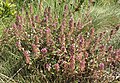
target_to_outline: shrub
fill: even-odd
[[[95,31],[94,27],[88,26],[89,28],[85,29],[85,26],[83,29],[83,24],[79,18],[76,22],[74,19],[73,14],[68,11],[68,7],[69,6],[65,5],[62,20],[59,20],[59,16],[58,18],[57,15],[52,16],[51,12],[51,8],[49,7],[46,8],[43,16],[35,15],[32,13],[34,12],[31,5],[30,7],[30,15],[27,11],[26,16],[18,15],[17,14],[16,21],[11,28],[5,30],[5,36],[3,40],[2,45],[7,42],[10,38],[15,38],[12,41],[11,45],[16,48],[17,53],[21,54],[21,55],[24,59],[22,60],[25,65],[25,66],[21,72],[19,72],[18,76],[21,75],[25,80],[26,83],[30,78],[33,82],[54,83],[71,83],[69,82],[76,83],[78,82],[83,83],[89,82],[92,83],[107,82],[111,82],[115,80],[118,80],[119,77],[117,73],[119,69],[120,55],[120,49],[114,49],[113,46],[109,45],[109,42],[117,31],[118,31],[119,27],[115,27],[117,28],[112,30],[111,31],[110,33],[104,32],[99,33],[101,34],[96,34]],[[15,78],[19,79],[21,78],[17,77]],[[89,16],[88,14],[88,19],[90,19]]]

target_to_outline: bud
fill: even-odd
[[[104,66],[105,67],[104,63],[100,63],[99,66],[100,70],[104,70]]]

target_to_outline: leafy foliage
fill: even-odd
[[[7,3],[9,2],[0,1],[0,18],[3,17],[14,16],[16,12],[15,8],[16,9],[15,7],[17,6],[15,4]]]

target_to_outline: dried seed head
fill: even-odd
[[[83,71],[85,70],[85,65],[86,61],[83,59],[84,60],[80,61],[80,70]]]
[[[116,31],[115,30],[111,30],[110,35],[110,37],[116,33]]]
[[[38,24],[40,21],[39,16],[37,14],[35,17],[35,20]]]
[[[74,28],[74,20],[72,16],[71,17],[69,23],[70,30]]]
[[[84,46],[85,41],[83,36],[81,35],[79,35],[79,46],[82,47]]]
[[[16,41],[16,45],[19,50],[23,49],[22,48],[20,39],[17,43]]]
[[[39,50],[39,48],[34,44],[32,44],[32,49],[35,54],[38,54]]]
[[[89,53],[85,51],[84,53],[85,57],[85,59],[87,59],[89,54],[87,54]]]
[[[46,30],[46,34],[50,34],[51,31],[50,28],[47,28]]]
[[[45,67],[49,72],[51,68],[50,64],[46,63],[48,64],[45,64]]]
[[[68,69],[68,63],[65,61],[63,61],[63,67],[65,71],[65,73]]]
[[[100,33],[99,39],[101,40],[104,36],[106,34],[105,30],[104,32]]]
[[[74,55],[71,55],[70,58],[70,63],[69,67],[72,72],[74,71],[75,67],[75,59]]]
[[[14,29],[18,28],[17,27],[16,23],[14,23],[13,26]]]
[[[90,31],[90,35],[93,39],[93,37],[95,33],[95,29],[92,27]]]
[[[66,52],[66,50],[65,46],[62,46],[61,49],[62,52]]]
[[[65,34],[62,34],[59,39],[59,40],[61,44],[61,45],[65,46],[65,42],[66,38],[65,39]]]
[[[48,8],[46,7],[44,11],[44,17],[49,16],[47,15],[48,13]]]
[[[26,64],[30,64],[30,56],[28,52],[29,51],[23,51],[24,56],[26,61]]]
[[[58,72],[60,68],[58,63],[57,62],[54,66],[56,71]]]
[[[32,15],[33,11],[33,7],[34,6],[30,5],[30,12]]]
[[[89,48],[91,43],[90,39],[86,40],[85,41],[85,48],[88,49]]]
[[[115,60],[120,61],[120,49],[118,49],[114,51]]]
[[[80,19],[77,24],[78,29],[81,31],[82,29],[82,25],[80,21]]]
[[[116,26],[116,31],[118,31],[120,27],[120,24]]]
[[[39,39],[37,35],[35,35],[35,43],[36,45],[39,44]]]
[[[83,52],[81,52],[76,56],[76,60],[78,60],[80,62],[81,61],[83,56]]]
[[[99,48],[100,52],[106,51],[104,44],[103,46],[102,44]]]
[[[18,25],[20,21],[20,16],[18,15],[17,14],[16,19],[17,23],[16,21],[17,25]]]
[[[74,55],[75,51],[75,45],[73,43],[70,47],[70,55]]]
[[[68,9],[68,5],[65,5],[64,10],[65,11],[69,10]]]
[[[63,34],[65,29],[66,23],[65,24],[65,20],[64,18],[60,27],[61,29],[61,34]]]
[[[19,31],[23,30],[22,29],[22,25],[20,23],[18,26]]]
[[[50,20],[51,16],[51,9],[52,8],[48,7],[48,17]]]
[[[46,30],[46,40],[48,46],[50,42],[50,37],[51,31],[48,27]]]
[[[112,52],[113,48],[113,46],[109,46],[108,48],[108,52]]]
[[[67,16],[68,8],[67,4],[66,6],[65,4],[63,15],[64,18]]]

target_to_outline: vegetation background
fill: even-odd
[[[64,8],[67,3],[68,7],[68,11],[67,12],[68,16],[66,17],[66,21],[67,25],[65,26],[68,26],[71,15],[73,16],[75,22],[78,22],[79,19],[83,25],[82,34],[84,35],[85,33],[90,31],[91,27],[94,27],[95,31],[95,34],[98,34],[102,32],[107,32],[106,36],[105,37],[102,42],[104,43],[106,41],[106,37],[111,31],[112,30],[116,28],[116,26],[119,26],[120,22],[120,5],[119,0],[0,0],[0,82],[3,83],[51,83],[49,82],[57,83],[61,83],[60,78],[62,78],[63,77],[55,78],[60,80],[50,81],[49,75],[50,76],[48,71],[45,72],[45,75],[41,75],[44,73],[41,74],[42,70],[40,72],[38,68],[37,68],[40,63],[37,59],[34,60],[32,56],[33,63],[32,66],[33,66],[31,69],[31,65],[26,64],[25,59],[23,56],[23,53],[19,50],[15,44],[18,39],[23,40],[19,37],[13,36],[14,32],[14,30],[10,27],[12,27],[14,23],[16,23],[18,19],[16,17],[21,16],[27,20],[25,23],[24,23],[20,25],[24,26],[27,33],[31,33],[29,27],[31,27],[32,26],[28,23],[29,21],[29,15],[31,19],[32,16],[39,16],[40,20],[44,19],[44,15],[46,8],[50,7],[51,10],[52,22],[55,21],[56,17],[58,18],[57,21],[57,27],[56,31],[52,33],[55,37],[58,37],[59,33],[59,28],[64,18],[63,14],[64,12]],[[113,46],[113,49],[120,49],[120,30],[118,30],[114,36],[110,40],[108,44],[109,45]],[[116,70],[117,74],[118,72],[118,76],[114,78],[114,80],[109,81],[112,83],[119,83],[120,79],[120,71],[119,73],[120,67],[120,62],[119,60],[115,66]],[[91,82],[87,80],[83,77],[82,81],[80,82],[85,83],[92,83],[93,81]],[[47,73],[48,75],[48,81],[40,81],[45,78],[44,77]],[[28,45],[29,40],[26,42],[23,41],[24,46]],[[39,22],[38,24],[34,21],[36,26],[40,27],[39,26]],[[99,81],[96,82],[96,81],[93,83],[103,83]],[[34,42],[36,40],[32,40],[31,38],[30,42]],[[31,50],[31,47],[25,47],[30,50]],[[75,83],[79,82],[78,78],[75,82],[74,80]],[[52,61],[51,64],[52,64],[57,62]],[[53,68],[52,73],[57,74],[55,73]],[[53,24],[49,23],[48,22],[48,26]],[[45,25],[42,28],[46,27],[47,25]],[[70,43],[71,42],[68,42],[68,47]],[[68,82],[64,82],[66,83],[70,83],[69,80]],[[36,34],[34,32],[34,30],[32,34]],[[42,47],[44,47],[44,44],[42,44]],[[110,82],[106,81],[104,82],[108,83]],[[57,49],[58,46],[54,47]],[[31,11],[31,7],[32,9],[32,14]],[[78,33],[74,33],[75,35]],[[66,32],[64,33],[67,33],[67,29]],[[54,41],[57,42],[57,40]],[[47,40],[42,40],[45,41]]]

